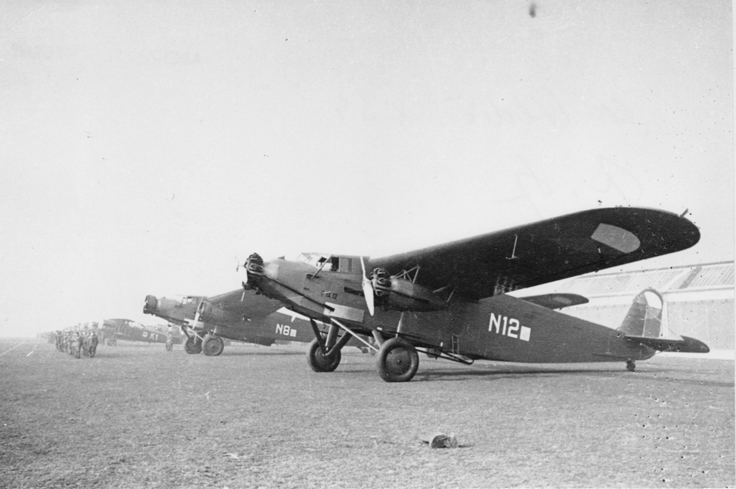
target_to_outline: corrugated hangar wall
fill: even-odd
[[[644,288],[651,287],[662,293],[664,299],[663,330],[665,334],[690,336],[703,341],[713,350],[735,350],[736,319],[734,312],[734,262],[721,262],[663,269],[588,275],[575,278],[557,287],[557,291],[581,294],[590,300],[589,304],[564,309],[560,312],[615,328],[621,324],[635,296]]]

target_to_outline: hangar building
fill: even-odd
[[[652,269],[633,272],[601,272],[572,278],[558,284],[555,291],[580,294],[588,298],[590,303],[565,309],[561,312],[615,328],[619,326],[636,294],[645,288],[654,288],[664,296],[663,332],[690,336],[703,341],[713,350],[734,350],[734,332],[736,325],[734,314],[734,261],[728,261],[686,266]]]

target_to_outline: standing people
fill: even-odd
[[[171,352],[173,349],[173,334],[172,327],[170,324],[168,327],[165,346],[166,350],[167,351]]]

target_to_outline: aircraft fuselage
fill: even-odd
[[[361,289],[362,276],[358,270],[354,273],[319,270],[308,264],[280,259],[263,264],[262,273],[254,276],[249,269],[249,282],[269,296],[281,301],[294,311],[314,319],[328,322],[333,318],[366,335],[377,329],[386,339],[398,335],[427,350],[464,356],[468,358],[530,363],[594,362],[647,359],[654,355],[655,351],[645,346],[627,341],[622,332],[574,317],[504,294],[477,301],[454,297],[442,310],[426,311],[393,310],[390,306],[377,306],[373,317],[369,315]]]

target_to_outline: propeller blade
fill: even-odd
[[[198,324],[199,323],[200,313],[202,308],[203,302],[203,300],[200,300],[199,304],[198,304],[194,319],[194,324]]]
[[[375,297],[373,286],[371,282],[367,276],[363,257],[361,256],[360,258],[363,275],[362,278],[362,286],[363,294],[365,298],[367,307],[370,315],[373,316],[375,307],[374,306],[374,295]]]

